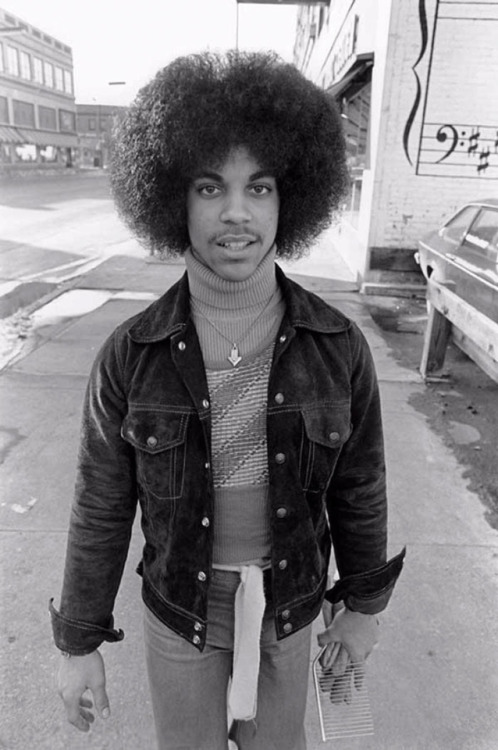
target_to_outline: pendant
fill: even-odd
[[[227,359],[231,362],[230,363],[235,367],[239,364],[242,358],[239,355],[238,347],[236,343],[233,343],[233,344],[230,355]]]

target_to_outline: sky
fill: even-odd
[[[73,53],[75,96],[78,103],[97,103],[126,106],[135,96],[139,88],[152,78],[156,71],[179,55],[209,49],[213,51],[235,48],[237,35],[237,0],[1,0],[2,8],[70,46]],[[286,60],[291,61],[297,18],[297,6],[287,5],[283,6],[241,3],[238,12],[238,49],[258,50],[271,49],[276,51]],[[113,81],[122,81],[125,85],[108,85]]]

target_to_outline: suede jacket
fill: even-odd
[[[202,651],[208,626],[206,615],[211,572],[214,493],[210,460],[210,399],[199,341],[190,314],[187,274],[146,310],[119,326],[103,347],[94,365],[86,394],[75,496],[71,517],[60,611],[50,603],[55,641],[59,648],[74,654],[90,653],[104,641],[120,641],[124,633],[114,629],[112,612],[127,554],[138,501],[145,544],[139,570],[143,578],[143,600],[159,619]],[[343,601],[350,609],[371,614],[384,610],[402,566],[404,551],[386,562],[387,512],[382,428],[378,388],[370,351],[359,329],[347,317],[287,278],[277,266],[277,277],[287,307],[276,341],[268,387],[267,435],[272,563],[265,573],[265,592],[280,640],[311,622],[319,613],[324,596],[331,602]],[[328,567],[332,544],[340,580],[327,591]]]

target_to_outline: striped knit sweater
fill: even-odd
[[[213,563],[218,564],[245,564],[264,561],[270,554],[266,425],[267,392],[274,342],[284,311],[284,303],[276,282],[274,266],[274,249],[262,262],[248,280],[241,282],[224,281],[201,263],[189,252],[186,256],[192,312],[205,362],[212,412],[212,464],[215,492]],[[233,342],[243,341],[240,345],[241,362],[234,368],[227,358]],[[225,338],[217,332],[217,327],[225,334]],[[251,327],[249,335],[243,335]],[[210,322],[215,321],[216,329]]]

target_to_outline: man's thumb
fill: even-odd
[[[103,686],[95,689],[94,692],[94,697],[95,707],[99,714],[103,719],[107,719],[110,715],[110,711],[109,700],[105,689]]]
[[[322,647],[330,643],[335,642],[338,640],[333,624],[326,629],[326,630],[322,632],[317,635],[317,641],[319,646]]]

